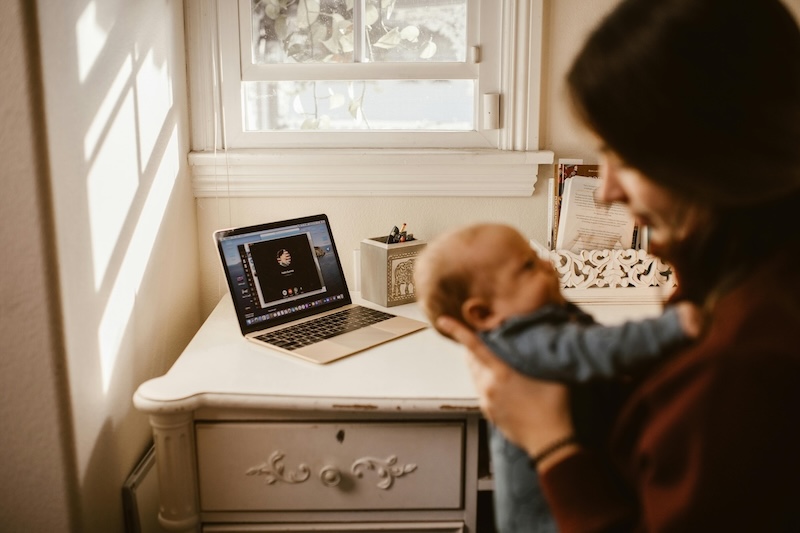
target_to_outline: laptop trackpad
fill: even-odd
[[[362,348],[366,346],[382,343],[396,337],[397,335],[371,327],[367,327],[359,330],[340,335],[330,340],[337,344],[351,348]]]

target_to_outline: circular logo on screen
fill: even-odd
[[[288,250],[282,249],[278,251],[276,259],[280,266],[284,267],[288,267],[291,263],[291,256]]]

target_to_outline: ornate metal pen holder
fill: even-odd
[[[387,236],[381,236],[362,240],[360,246],[361,296],[365,299],[383,306],[388,307],[410,303],[415,301],[415,288],[413,282],[413,270],[416,257],[424,247],[426,243],[420,240],[398,243],[386,244]]]

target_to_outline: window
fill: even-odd
[[[531,194],[538,164],[552,162],[552,152],[537,152],[541,0],[193,0],[186,3],[193,152],[190,157],[194,173],[196,194],[272,195],[381,193],[394,194]]]
[[[316,130],[354,131],[470,131],[475,129],[474,93],[477,78],[475,17],[471,22],[467,15],[478,4],[473,0],[296,0],[239,0],[240,27],[251,25],[251,32],[241,32],[243,126],[244,132]]]

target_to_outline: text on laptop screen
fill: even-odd
[[[255,231],[233,233],[221,236],[218,241],[227,266],[230,287],[235,306],[243,311],[244,321],[243,327],[256,326],[260,328],[269,327],[272,320],[277,324],[305,316],[326,307],[332,307],[350,300],[328,225],[325,220],[297,219],[305,221],[273,228],[258,227]]]

